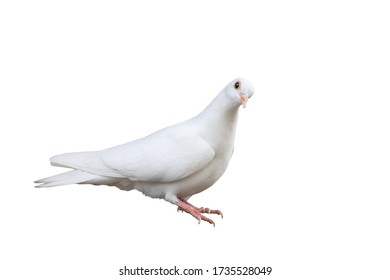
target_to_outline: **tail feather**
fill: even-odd
[[[72,184],[76,184],[86,182],[94,179],[99,176],[79,170],[74,170],[56,175],[38,180],[33,182],[38,184],[40,184],[36,186],[37,188],[46,187],[51,187]]]

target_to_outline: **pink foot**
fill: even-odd
[[[203,213],[216,214],[221,215],[222,219],[223,217],[223,213],[219,210],[212,210],[208,208],[201,207],[201,208],[196,207],[186,201],[180,200],[176,203],[178,207],[177,211],[184,211],[190,214],[194,217],[200,222],[202,220],[206,221],[215,226],[215,224],[211,219],[201,214]]]
[[[221,216],[222,219],[223,217],[223,213],[219,210],[212,210],[208,208],[200,207],[202,208],[196,208],[202,213],[217,214]]]

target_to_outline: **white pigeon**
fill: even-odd
[[[115,186],[122,190],[137,190],[150,197],[163,199],[178,206],[178,209],[189,213],[199,221],[203,220],[215,225],[213,221],[202,213],[218,214],[222,216],[221,211],[202,207],[198,208],[187,202],[190,197],[209,188],[221,177],[227,167],[233,152],[237,120],[240,104],[245,108],[247,102],[254,92],[252,84],[245,79],[239,78],[229,83],[199,115],[186,121],[162,129],[143,138],[121,145],[99,151],[68,153],[54,156],[50,160],[52,165],[74,169],[67,172],[35,181],[39,187],[51,187],[70,184],[87,184]]]

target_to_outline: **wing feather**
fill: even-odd
[[[156,132],[146,137],[118,146],[101,151],[84,152],[63,154],[52,157],[51,161],[53,165],[68,167],[89,172],[93,174],[118,178],[128,178],[133,181],[156,182],[172,182],[186,177],[202,169],[210,163],[214,157],[215,152],[211,146],[199,135],[192,130],[183,128],[171,127]]]
[[[198,171],[206,166],[214,157],[215,153],[211,146],[200,136],[192,131],[185,131],[181,130],[178,134],[176,129],[165,129],[149,136],[126,144],[105,150],[102,155],[102,162],[108,167],[123,175],[127,176],[130,180],[137,181],[160,182],[172,182],[188,176]]]

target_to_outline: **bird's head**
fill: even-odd
[[[240,104],[242,104],[243,108],[245,108],[247,103],[248,99],[253,95],[254,91],[253,85],[248,81],[239,77],[228,84],[225,89],[226,94],[235,102],[239,105]]]

